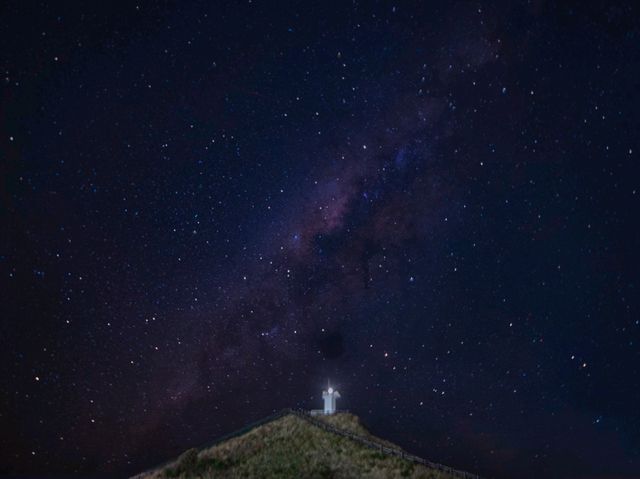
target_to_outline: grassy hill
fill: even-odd
[[[191,449],[185,452],[175,461],[155,470],[138,475],[135,479],[186,478],[319,478],[415,478],[446,479],[460,477],[414,463],[402,458],[385,454],[351,439],[326,430],[294,414],[289,414],[257,427],[244,434],[201,450]],[[372,436],[361,424],[356,416],[344,413],[320,418],[331,425],[378,443],[399,450],[397,446]]]

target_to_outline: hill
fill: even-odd
[[[182,454],[178,459],[154,470],[137,475],[134,479],[191,478],[245,478],[249,477],[274,478],[397,478],[427,478],[432,479],[477,478],[477,476],[425,461],[409,454],[393,444],[371,435],[362,425],[356,416],[346,413],[340,413],[329,416],[312,417],[302,411],[286,410],[259,425],[202,449],[191,449]]]

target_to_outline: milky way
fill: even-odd
[[[279,6],[254,1],[243,5],[202,2],[50,6],[9,5],[2,14],[3,94],[0,122],[2,173],[0,472],[111,474],[135,473],[285,407],[319,408],[321,389],[329,377],[341,391],[339,406],[352,410],[374,432],[423,457],[492,477],[632,477],[640,471],[640,392],[637,281],[637,110],[637,8],[625,4],[531,5],[347,3]]]

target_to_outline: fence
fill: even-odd
[[[248,424],[243,427],[228,434],[221,436],[210,442],[200,445],[194,449],[202,450],[210,448],[225,441],[242,435],[260,426],[286,415],[291,414],[291,409],[284,409],[275,413]],[[130,479],[139,479],[150,473],[164,468],[176,462],[177,458],[173,458],[143,472],[131,477]]]
[[[414,463],[421,464],[429,468],[443,472],[455,477],[465,479],[482,479],[480,476],[463,471],[457,470],[447,466],[429,461],[414,455],[409,454],[402,450],[390,447],[360,435],[336,427],[316,417],[311,415],[309,411],[298,409],[284,409],[247,425],[240,429],[226,435],[222,436],[211,442],[204,444],[197,448],[200,450],[210,448],[222,442],[242,435],[260,426],[284,416],[291,414],[309,423],[326,431],[355,441],[362,445],[388,455],[396,456]],[[153,470],[158,470],[174,462],[176,459],[173,459],[133,477],[136,478],[141,477]]]
[[[409,454],[402,450],[389,447],[381,443],[373,441],[363,436],[336,427],[311,415],[310,413],[304,410],[290,410],[290,413],[310,423],[327,431],[350,439],[372,449],[374,449],[384,454],[396,456],[414,463],[421,464],[432,469],[447,473],[452,476],[465,479],[481,479],[480,476],[429,461],[414,455]]]

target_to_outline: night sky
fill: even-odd
[[[0,473],[74,473],[120,476],[140,471],[285,407],[317,408],[328,377],[343,394],[338,406],[358,414],[371,431],[425,458],[495,478],[640,478],[640,192],[640,8],[633,2],[349,2],[182,2],[2,2],[0,16]]]

